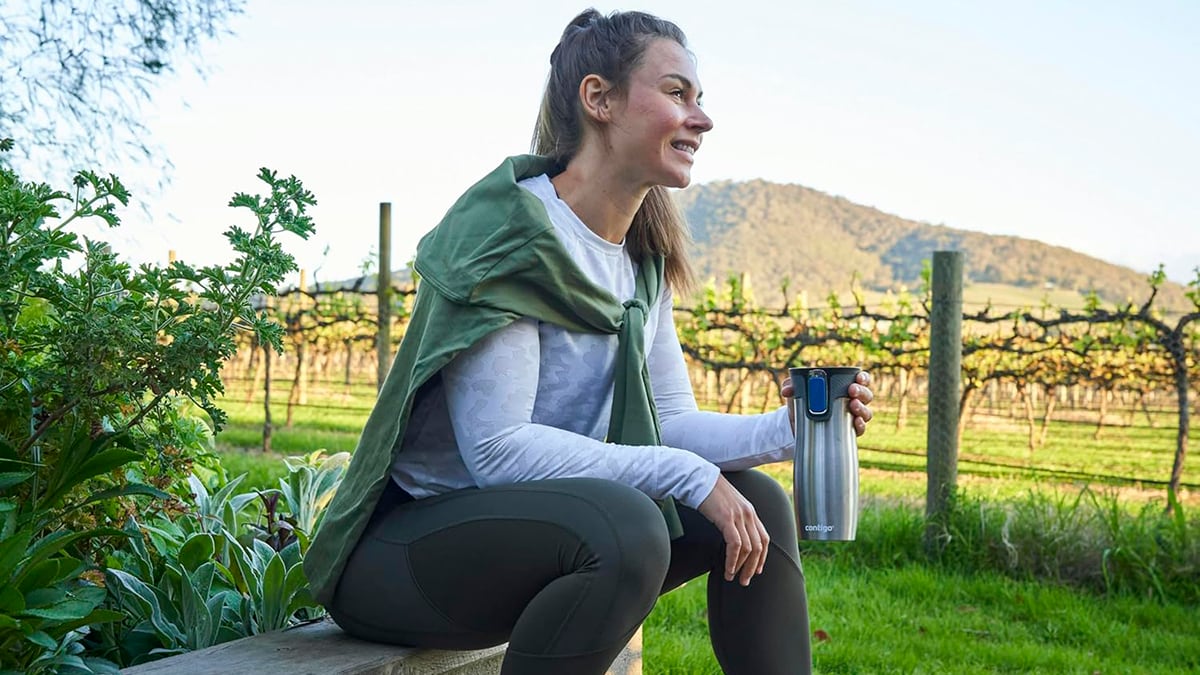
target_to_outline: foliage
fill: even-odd
[[[5,492],[0,500],[0,583],[0,668],[30,673],[55,672],[109,672],[114,669],[109,661],[82,658],[80,642],[94,624],[118,620],[121,615],[99,608],[105,592],[85,577],[86,563],[77,556],[84,544],[107,537],[120,536],[122,532],[103,527],[75,531],[53,526],[55,518],[91,503],[152,489],[136,485],[102,491],[63,508],[62,502],[80,485],[94,476],[141,457],[128,446],[128,436],[102,434],[95,438],[79,433],[64,449],[52,471],[44,472],[45,488],[39,495],[42,501],[31,503],[8,497],[8,488],[19,488],[38,475],[37,469],[20,472],[9,471],[2,474]],[[3,442],[4,457],[11,466],[16,455],[9,443]]]
[[[107,562],[106,575],[110,604],[126,618],[121,624],[108,628],[94,649],[123,664],[132,665],[238,638],[285,627],[322,614],[311,594],[300,560],[344,471],[348,455],[342,453],[327,458],[319,451],[302,458],[287,458],[288,475],[280,480],[281,490],[235,493],[244,476],[237,477],[211,492],[197,476],[188,478],[193,495],[187,517],[172,521],[162,517],[142,525],[132,518],[125,527],[131,542],[130,550],[114,552]]]
[[[26,517],[21,519],[16,502],[0,499],[0,517],[4,518],[0,532],[0,604],[0,672],[48,673],[59,672],[115,672],[115,665],[102,659],[82,656],[80,641],[89,633],[91,625],[119,620],[120,614],[100,607],[106,591],[81,577],[86,567],[84,562],[66,553],[70,546],[82,540],[112,534],[103,528],[79,532],[59,531],[42,537]]]
[[[990,501],[959,491],[942,534],[944,545],[933,563],[961,572],[984,572],[1004,574],[1018,580],[1032,580],[1067,585],[1110,597],[1134,596],[1194,606],[1200,599],[1200,585],[1194,572],[1200,567],[1200,519],[1177,504],[1169,515],[1152,503],[1131,511],[1115,494],[1084,488],[1080,490],[1029,490],[1023,497]],[[929,563],[921,542],[925,516],[919,507],[875,501],[862,511],[856,543],[843,547],[804,545],[809,555],[833,556],[842,564],[871,567]]]
[[[960,412],[968,412],[974,394],[989,382],[1011,383],[1026,397],[1030,452],[1034,452],[1045,438],[1034,426],[1030,389],[1036,387],[1052,392],[1056,387],[1082,384],[1105,391],[1123,390],[1145,395],[1156,388],[1175,392],[1179,422],[1174,462],[1167,491],[1179,490],[1187,448],[1189,390],[1199,380],[1200,304],[1168,324],[1156,303],[1165,278],[1161,269],[1149,278],[1149,292],[1140,307],[1131,303],[1113,308],[1090,302],[1082,312],[1044,307],[998,312],[991,307],[962,317],[962,390],[959,402]],[[733,394],[722,398],[730,410],[738,394],[755,380],[784,378],[788,367],[810,363],[862,365],[877,373],[909,375],[926,367],[932,330],[928,290],[919,300],[903,292],[888,299],[882,310],[868,308],[857,291],[853,307],[842,307],[833,295],[824,309],[809,308],[800,296],[780,309],[767,309],[754,301],[742,275],[734,275],[720,288],[710,283],[692,308],[677,310],[677,326],[683,351],[694,363],[716,374],[718,385],[724,372],[735,375]],[[1200,272],[1188,287],[1200,289]]]
[[[22,181],[13,170],[0,166],[0,508],[3,512],[0,621],[0,668],[89,671],[109,666],[79,656],[89,625],[115,620],[112,611],[96,609],[103,594],[92,566],[131,532],[114,527],[139,510],[135,498],[153,498],[157,506],[147,510],[169,519],[178,505],[162,489],[190,465],[193,453],[212,439],[209,430],[186,408],[193,403],[219,428],[224,418],[212,400],[223,391],[217,371],[236,348],[235,333],[248,328],[278,349],[280,329],[254,310],[249,300],[273,288],[295,264],[276,239],[284,231],[306,238],[313,228],[305,210],[316,202],[294,177],[282,179],[264,168],[259,177],[271,188],[268,196],[235,195],[230,206],[249,208],[257,221],[252,231],[233,226],[225,234],[237,256],[229,265],[194,268],[182,262],[165,268],[144,265],[136,269],[121,261],[106,244],[79,237],[69,226],[84,219],[98,219],[113,227],[119,225],[118,206],[128,203],[129,194],[118,179],[81,171],[69,192]]]
[[[149,99],[156,80],[196,56],[202,44],[223,32],[230,19],[241,11],[243,0],[121,0],[99,4],[84,0],[42,0],[0,3],[0,30],[4,46],[0,55],[0,129],[18,139],[20,163],[45,175],[98,156],[107,161],[123,157],[149,157],[153,151],[147,128],[140,119],[140,104]],[[7,163],[0,154],[0,165]]]
[[[298,537],[302,550],[307,550],[311,534],[317,531],[327,505],[331,501],[350,460],[350,453],[343,452],[328,456],[320,449],[300,458],[287,458],[285,462],[289,471],[288,476],[280,481],[281,495],[296,519],[292,525]]]

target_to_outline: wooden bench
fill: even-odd
[[[121,670],[129,675],[223,675],[247,673],[268,673],[272,675],[450,675],[495,675],[499,672],[506,645],[475,651],[448,651],[405,648],[362,641],[348,636],[330,619],[285,630],[261,634]],[[640,628],[608,671],[608,675],[642,675],[641,649],[642,636]]]

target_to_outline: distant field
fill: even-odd
[[[1003,284],[981,283],[968,283],[963,288],[963,307],[968,311],[976,311],[990,304],[1000,312],[1018,308],[1036,309],[1043,306],[1065,309],[1082,309],[1085,304],[1085,296],[1079,292],[1051,287],[1047,288],[1021,287]],[[895,293],[875,291],[863,291],[863,301],[870,307],[878,307],[895,297]],[[755,298],[766,305],[774,306],[778,304],[779,294],[777,290],[760,289],[755,287]],[[825,306],[828,293],[820,296],[809,292],[809,304],[813,307]],[[854,295],[847,291],[838,293],[839,303],[843,306],[850,306],[854,301]],[[917,287],[907,289],[910,294],[916,294]],[[1146,298],[1132,298],[1140,302]]]
[[[1144,425],[1144,417],[1136,418],[1143,426],[1105,426],[1099,440],[1093,439],[1095,425],[1052,420],[1045,445],[1031,454],[1024,424],[1011,418],[978,416],[978,427],[966,429],[960,451],[960,484],[983,496],[1002,497],[1022,494],[1033,484],[1075,487],[1088,480],[1047,475],[1046,471],[1081,472],[1097,475],[1093,482],[1099,486],[1112,485],[1126,495],[1160,499],[1163,491],[1154,485],[1139,486],[1106,480],[1103,476],[1140,478],[1164,482],[1169,476],[1176,441],[1172,414],[1157,411],[1154,415],[1156,429]],[[373,387],[344,388],[338,386],[312,389],[308,406],[296,408],[293,428],[285,427],[286,392],[274,396],[272,449],[277,455],[300,454],[323,448],[331,452],[353,451],[375,396]],[[868,434],[860,440],[860,461],[863,467],[864,494],[875,493],[903,499],[924,499],[924,453],[926,433],[924,416],[914,413],[903,431],[896,431],[895,415],[881,404]],[[218,446],[231,466],[244,462],[261,447],[263,414],[261,398],[246,404],[243,391],[232,391],[221,404],[229,415],[229,425],[217,438]],[[779,479],[790,486],[790,468],[784,464],[768,467]],[[1200,483],[1194,457],[1184,476],[1185,482]],[[1200,440],[1200,424],[1194,424],[1189,441],[1193,449]],[[1186,501],[1200,500],[1200,490],[1189,490],[1184,495]]]

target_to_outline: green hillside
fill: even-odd
[[[1057,306],[1081,304],[1085,293],[1092,290],[1109,303],[1143,302],[1149,291],[1147,274],[1106,262],[1065,248],[1012,236],[996,236],[913,221],[798,185],[757,180],[745,182],[720,181],[694,186],[675,195],[694,233],[694,261],[701,278],[723,278],[731,273],[751,272],[760,301],[774,303],[781,279],[791,278],[791,293],[804,289],[817,301],[834,291],[849,291],[856,275],[861,288],[879,291],[918,284],[922,262],[938,249],[963,250],[968,299],[999,304],[1039,304],[1048,297]],[[1179,284],[1167,283],[1160,292],[1157,306],[1176,310],[1192,307]],[[974,297],[968,288],[978,286]]]

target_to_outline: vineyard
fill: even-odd
[[[1089,295],[1080,308],[984,306],[964,313],[962,326],[962,389],[959,404],[959,438],[972,427],[1019,427],[1025,435],[1030,459],[1045,444],[1052,419],[1077,424],[1082,438],[1099,439],[1107,426],[1174,427],[1176,439],[1169,476],[1089,476],[1114,482],[1200,487],[1184,481],[1190,415],[1200,377],[1200,280],[1191,282],[1188,297],[1196,307],[1187,313],[1166,313],[1154,305],[1163,278],[1161,272],[1150,277],[1144,302],[1108,308]],[[709,284],[687,306],[676,307],[676,322],[698,400],[703,407],[735,412],[761,412],[779,404],[779,385],[791,366],[818,364],[858,364],[873,371],[878,410],[886,410],[897,431],[903,430],[912,415],[923,416],[926,403],[931,299],[927,281],[918,291],[889,294],[869,307],[856,291],[852,303],[842,303],[832,293],[822,306],[809,306],[804,293],[789,295],[786,282],[781,288],[784,303],[771,307],[755,300],[743,277],[731,277],[723,285]],[[355,284],[309,290],[302,285],[259,302],[260,309],[286,328],[282,355],[247,340],[222,374],[227,383],[263,405],[263,448],[269,449],[274,426],[289,423],[296,407],[309,406],[309,387],[359,389],[377,384],[378,296],[360,280]],[[391,288],[392,352],[402,337],[415,293],[415,279]],[[272,404],[287,399],[286,420],[272,418]],[[1070,476],[1070,468],[1056,467],[1046,471]],[[880,448],[877,452],[906,453]]]

